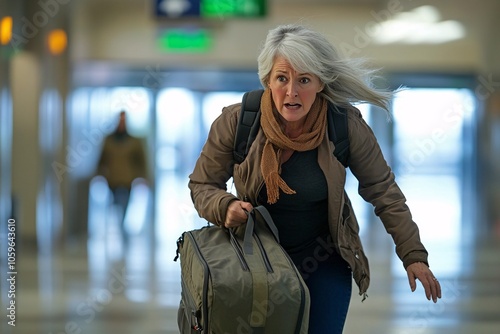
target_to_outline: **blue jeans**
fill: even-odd
[[[350,302],[352,290],[352,271],[346,262],[332,249],[328,249],[321,252],[309,252],[300,254],[292,255],[292,258],[301,273],[304,280],[310,292],[311,302],[309,328],[309,334],[331,334],[342,333],[346,318]],[[307,253],[312,254],[307,257]]]

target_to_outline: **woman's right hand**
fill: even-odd
[[[247,222],[248,213],[254,208],[251,203],[238,200],[233,200],[229,205],[227,209],[225,222],[224,223],[224,227],[231,228],[239,226]]]

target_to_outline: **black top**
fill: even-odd
[[[265,185],[260,194],[260,200],[266,207],[270,213],[279,231],[280,242],[286,251],[292,256],[312,252],[318,244],[318,238],[329,235],[328,225],[328,206],[327,202],[328,192],[326,179],[317,161],[317,149],[303,152],[295,152],[282,166],[281,176],[291,189],[295,190],[296,194],[288,195],[280,191],[279,200],[274,204],[267,204],[267,197]]]

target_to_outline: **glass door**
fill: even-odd
[[[407,89],[399,93],[393,102],[394,129],[393,162],[397,181],[406,197],[415,222],[419,225],[421,239],[431,255],[434,273],[444,276],[457,274],[461,267],[462,235],[462,223],[464,215],[463,197],[465,184],[472,176],[464,171],[470,170],[466,166],[471,160],[471,152],[467,148],[473,140],[466,129],[470,126],[475,105],[472,92],[467,89],[422,89]],[[405,275],[399,259],[394,256],[393,265],[395,272]]]

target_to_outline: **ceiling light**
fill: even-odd
[[[438,10],[432,6],[421,6],[410,11],[396,14],[393,18],[380,23],[376,31],[373,35],[374,42],[380,44],[402,43],[405,44],[435,44],[444,43],[463,38],[465,35],[465,29],[462,23],[453,20],[441,21],[441,16]]]

